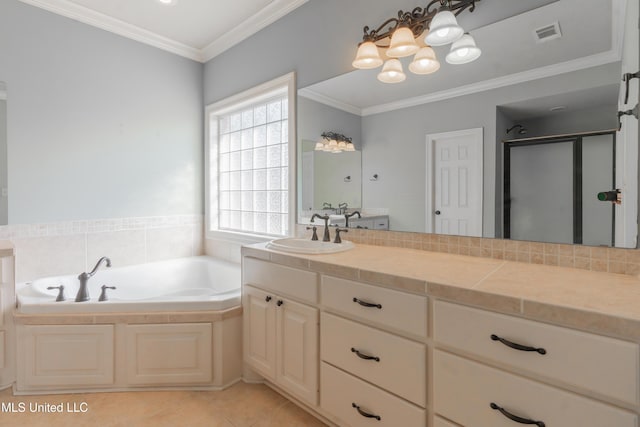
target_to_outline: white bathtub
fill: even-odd
[[[212,311],[226,309],[240,305],[241,297],[241,274],[239,265],[207,256],[199,256],[130,266],[106,268],[102,266],[88,282],[90,302],[74,302],[79,285],[78,276],[81,272],[68,275],[43,278],[17,286],[18,311],[22,313],[65,313],[175,311],[207,310]],[[66,301],[56,302],[57,289],[49,290],[48,287],[61,285],[65,287]],[[107,289],[108,301],[98,301],[102,285],[115,286],[117,289]]]

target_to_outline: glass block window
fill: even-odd
[[[218,171],[211,171],[211,175],[217,172],[218,197],[217,210],[217,230],[277,236],[289,235],[289,149],[288,98],[285,94],[256,102],[237,110],[217,116],[217,143],[210,148],[217,151],[210,157],[218,159],[217,165],[210,165]]]

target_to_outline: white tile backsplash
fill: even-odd
[[[71,221],[52,223],[0,226],[0,238],[12,241],[16,248],[16,282],[23,282],[54,275],[78,274],[92,267],[101,256],[109,256],[114,267],[194,255],[201,255],[203,251],[203,217],[199,215],[184,215],[182,216],[123,218]]]

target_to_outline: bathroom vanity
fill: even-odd
[[[326,422],[341,426],[367,426],[506,427],[524,424],[571,427],[637,427],[640,408],[640,281],[636,277],[397,248],[358,245],[348,252],[322,255],[283,254],[259,244],[243,248],[244,362],[272,386]]]
[[[0,306],[2,310],[0,317],[0,389],[8,387],[15,381],[15,373],[13,368],[15,359],[13,347],[14,337],[13,319],[11,315],[13,303],[15,299],[14,280],[14,250],[13,246],[10,242],[0,241]]]

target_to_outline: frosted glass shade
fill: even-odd
[[[347,152],[352,152],[356,151],[353,143],[347,143],[346,148],[343,150]]]
[[[384,63],[380,56],[377,47],[372,41],[362,42],[358,48],[357,52],[356,57],[352,63],[355,68],[362,69],[370,69],[378,67]]]
[[[459,39],[464,34],[464,30],[458,24],[455,16],[451,11],[446,8],[441,8],[431,21],[429,32],[425,38],[426,43],[432,46],[439,46],[451,43]]]
[[[436,71],[440,68],[440,62],[436,58],[434,50],[430,47],[422,47],[416,54],[413,60],[409,66],[409,70],[415,74],[419,74],[423,75],[432,73]]]
[[[419,47],[415,40],[413,33],[408,27],[400,27],[395,30],[391,38],[390,46],[386,52],[387,57],[397,58],[409,56],[415,54],[419,49]]]
[[[461,38],[453,43],[450,51],[446,57],[446,61],[451,64],[463,64],[471,62],[478,58],[481,54],[481,50],[476,46],[475,41],[472,36],[468,34],[464,34]]]
[[[378,74],[377,79],[385,83],[398,83],[403,81],[407,78],[403,71],[401,62],[397,59],[390,59],[385,62],[382,71]]]
[[[323,151],[325,146],[323,142],[319,141],[315,143],[315,151]]]

